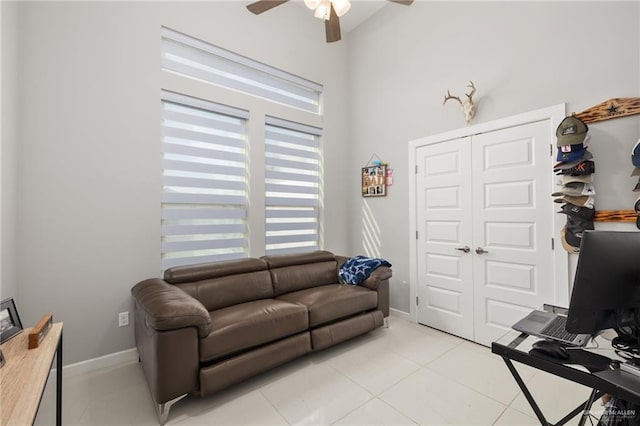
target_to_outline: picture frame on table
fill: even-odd
[[[5,363],[5,359],[3,354],[1,350],[0,351],[0,367],[2,367]]]
[[[22,324],[13,298],[8,298],[0,301],[0,343],[3,343],[18,334],[23,330]]]

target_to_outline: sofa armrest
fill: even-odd
[[[392,269],[386,266],[380,266],[374,270],[368,278],[359,285],[363,286],[372,290],[375,290],[378,294],[378,302],[377,309],[382,311],[384,317],[388,317],[390,312],[389,310],[390,306],[389,280],[392,275]]]
[[[386,266],[380,266],[374,270],[366,280],[359,284],[359,285],[363,286],[372,290],[377,290],[381,282],[390,279],[392,275],[392,269]]]
[[[206,337],[211,332],[211,318],[205,307],[197,300],[179,288],[166,282],[162,279],[154,278],[141,281],[132,288],[131,292],[139,308],[144,312],[148,325],[154,329],[163,331],[191,327],[197,327],[199,337]]]
[[[337,271],[335,272],[338,272],[342,266],[349,258],[345,256],[337,255],[335,255],[335,256],[337,263]]]
[[[359,284],[357,284],[363,286],[372,290],[377,290],[381,282],[388,280],[392,277],[392,271],[390,267],[386,266],[380,266],[373,271],[368,278]],[[350,258],[340,255],[335,256],[337,263],[337,273],[339,273],[341,266]]]
[[[359,285],[374,291],[378,292],[378,302],[377,309],[382,311],[384,317],[388,317],[390,312],[390,301],[389,280],[392,276],[392,269],[387,266],[380,266],[374,270],[366,280],[359,284]],[[348,259],[348,257],[336,255],[337,265],[338,272],[342,266]]]

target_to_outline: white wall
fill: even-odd
[[[469,78],[478,85],[478,123],[564,102],[575,112],[615,96],[639,96],[639,8],[637,3],[462,3],[416,2],[409,8],[391,4],[339,43],[326,45],[322,27],[299,6],[284,5],[256,18],[245,10],[241,2],[150,3],[2,2],[2,283],[0,291],[15,294],[25,327],[33,324],[48,311],[65,324],[65,363],[72,363],[134,347],[132,328],[117,328],[116,313],[132,309],[129,290],[136,281],[159,274],[160,127],[159,90],[163,84],[175,84],[191,91],[195,86],[176,82],[160,73],[159,30],[163,24],[325,85],[325,141],[326,249],[345,254],[360,254],[364,228],[380,254],[393,262],[392,307],[408,312],[408,196],[407,141],[465,125],[457,106],[441,104],[447,88],[461,95]],[[594,135],[593,151],[598,162],[599,208],[628,208],[631,200],[628,152],[640,133],[639,115],[592,127]],[[375,152],[394,169],[395,182],[386,198],[360,198],[360,169]],[[16,35],[8,50],[16,59],[13,65],[5,60],[5,41]],[[211,88],[202,90],[231,102],[239,99]],[[250,172],[257,177],[262,169],[257,165]],[[18,112],[12,116],[6,105],[12,105]],[[5,124],[13,118],[14,128]]]
[[[569,112],[578,112],[610,98],[640,96],[640,45],[639,2],[416,2],[409,8],[388,6],[351,34],[349,49],[350,140],[353,144],[350,180],[353,194],[351,205],[351,252],[361,252],[363,218],[376,223],[382,255],[395,265],[390,294],[392,307],[409,313],[409,271],[408,182],[413,172],[408,166],[407,141],[465,126],[459,106],[450,102],[442,106],[446,90],[463,97],[469,80],[475,83],[478,112],[474,124],[566,102]],[[632,191],[630,149],[640,135],[640,115],[591,125],[592,151],[596,160],[597,209],[631,209],[636,196]],[[375,152],[394,169],[394,183],[385,198],[361,200],[357,193],[359,182],[358,171]]]
[[[0,84],[1,115],[0,126],[0,242],[0,299],[12,297],[19,303],[16,274],[16,243],[17,213],[17,122],[18,118],[16,112],[18,99],[17,88],[18,57],[17,52],[18,21],[17,6],[13,3],[0,2],[0,27],[2,28],[0,54],[1,79]]]
[[[345,170],[347,161],[343,153],[346,142],[346,44],[325,44],[323,24],[307,14],[305,9],[288,4],[256,17],[244,9],[245,2],[157,2],[24,2],[19,4],[20,98],[19,188],[18,263],[19,309],[26,327],[35,323],[43,313],[53,313],[55,321],[65,321],[65,365],[134,347],[133,327],[117,328],[117,312],[133,310],[129,289],[139,280],[160,275],[160,88],[164,85],[221,97],[221,102],[242,102],[243,97],[225,94],[200,82],[180,82],[160,71],[160,25],[164,25],[325,85],[325,162],[334,170]],[[346,253],[347,208],[341,197],[342,178],[338,173],[329,173],[325,179],[326,207],[332,217],[326,224],[327,249]],[[262,165],[253,165],[250,174],[260,176]],[[262,247],[252,247],[252,255],[263,255]],[[259,229],[263,224],[251,222],[248,226]]]

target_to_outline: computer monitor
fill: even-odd
[[[584,231],[582,238],[577,267],[568,314],[566,330],[572,333],[594,334],[599,331],[612,328],[625,331],[621,333],[638,339],[640,327],[640,232],[590,231]]]

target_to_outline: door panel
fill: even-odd
[[[531,307],[524,305],[519,305],[512,303],[506,303],[499,300],[491,299],[486,299],[484,310],[486,314],[486,322],[485,326],[500,329],[504,329],[509,330],[511,326],[531,312]]]
[[[486,209],[524,208],[529,208],[533,207],[533,192],[534,190],[532,181],[525,181],[515,182],[512,181],[508,182],[496,182],[484,184],[483,193],[477,194],[481,196],[484,194],[482,207]]]
[[[533,156],[533,148],[530,139],[524,138],[522,139],[510,140],[485,146],[483,156],[485,162],[484,167],[484,171],[488,171],[503,168],[509,168],[522,165],[531,165]]]
[[[425,208],[433,212],[434,210],[439,209],[449,210],[452,209],[460,209],[461,205],[460,186],[450,186],[452,187],[430,188],[425,189]]]
[[[416,179],[418,195],[418,251],[421,261],[418,262],[418,294],[421,301],[418,309],[420,322],[469,339],[473,339],[473,292],[472,261],[471,254],[456,249],[471,245],[472,231],[471,213],[470,160],[470,146],[467,140],[462,139],[423,147],[417,150],[418,168]]]
[[[474,233],[474,247],[481,247],[487,252],[479,255],[474,253],[474,314],[475,341],[487,345],[502,335],[519,319],[532,309],[554,299],[553,254],[551,247],[552,221],[549,206],[552,173],[549,168],[541,166],[549,163],[549,124],[545,121],[482,134],[473,137],[472,144],[473,194],[481,199],[474,199],[473,229]]]
[[[488,287],[510,291],[518,291],[530,294],[535,294],[536,290],[535,265],[527,264],[521,264],[499,261],[488,260],[485,262],[486,272],[486,279],[485,283]]]
[[[485,240],[487,245],[499,248],[503,248],[534,249],[535,235],[535,224],[523,222],[519,223],[489,222],[485,222]]]
[[[427,297],[429,301],[429,309],[441,311],[444,314],[450,314],[458,316],[462,315],[463,312],[461,308],[461,293],[457,291],[453,291],[433,286],[427,286]]]

